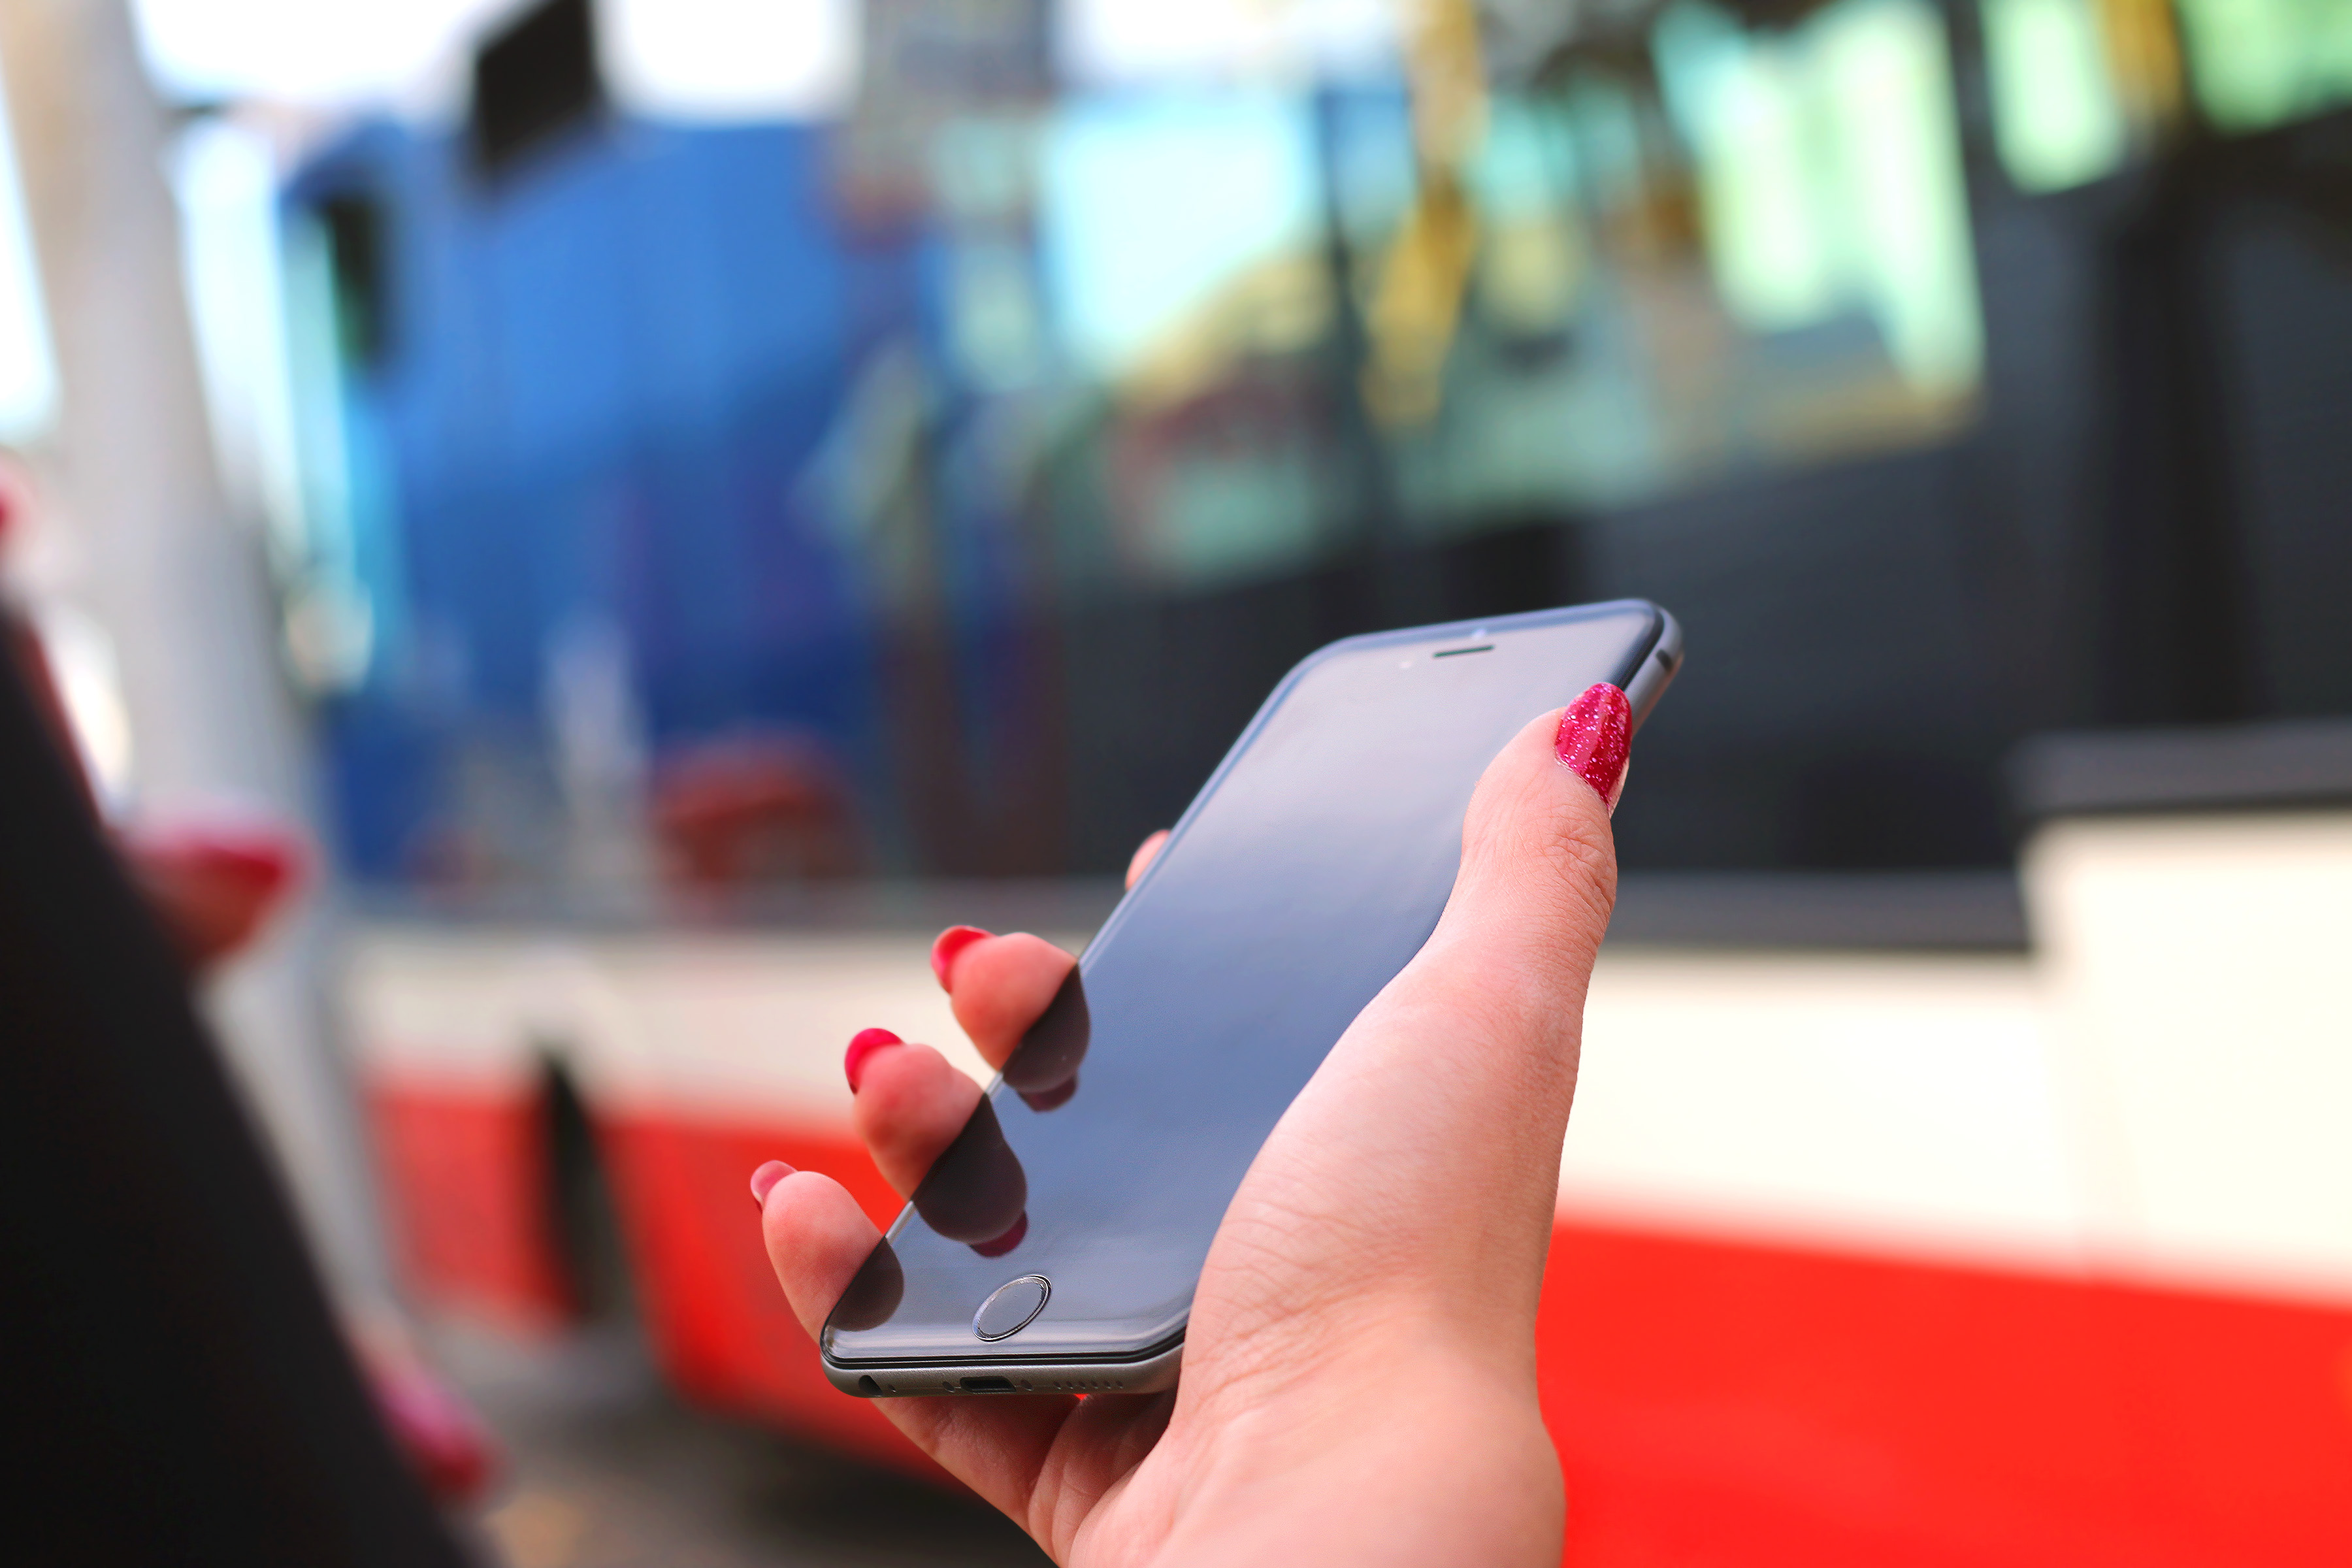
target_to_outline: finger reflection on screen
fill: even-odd
[[[1002,1242],[1021,1222],[1027,1198],[1027,1177],[1007,1142],[992,1103],[983,1098],[958,1136],[940,1156],[913,1195],[912,1204],[919,1216],[937,1233],[950,1239],[973,1244]]]
[[[878,1241],[835,1305],[828,1320],[832,1326],[845,1330],[868,1330],[887,1321],[902,1301],[905,1284],[903,1267],[887,1238]]]
[[[1004,1068],[1004,1081],[1033,1111],[1047,1112],[1067,1103],[1076,1091],[1079,1068],[1090,1041],[1090,1020],[1080,973],[1074,968]]]

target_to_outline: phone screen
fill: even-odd
[[[1663,617],[1647,604],[1625,603],[1341,642],[1307,661],[1276,692],[1193,805],[1155,864],[1090,944],[1074,974],[835,1309],[824,1342],[836,1365],[1098,1360],[1146,1354],[1181,1336],[1203,1260],[1229,1203],[1267,1134],[1355,1016],[1419,950],[1440,917],[1455,875],[1465,809],[1486,765],[1524,724],[1602,679],[1626,684],[1657,640]],[[1000,1288],[1031,1276],[1048,1282],[1042,1310],[1010,1331],[974,1314]]]

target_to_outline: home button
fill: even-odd
[[[1014,1334],[1033,1321],[1042,1310],[1050,1296],[1050,1280],[1040,1275],[1028,1275],[1014,1279],[999,1288],[982,1303],[973,1320],[973,1331],[982,1341],[998,1341]]]

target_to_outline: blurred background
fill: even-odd
[[[1583,1563],[2326,1563],[2352,1552],[2352,3],[2343,0],[0,0],[0,415],[9,592],[125,846],[270,916],[209,981],[209,1005],[392,1406],[495,1559],[520,1563],[1024,1561],[1024,1547],[823,1383],[764,1274],[741,1182],[769,1156],[839,1173],[879,1216],[893,1205],[848,1137],[840,1046],[868,1023],[957,1042],[921,953],[950,921],[1085,940],[1138,840],[1173,820],[1284,668],[1345,634],[1641,595],[1683,620],[1691,665],[1643,736],[1618,837],[1628,877],[1595,1002],[1546,1311],[1546,1389]]]

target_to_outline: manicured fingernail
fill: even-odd
[[[969,1244],[975,1253],[984,1258],[993,1258],[1009,1253],[1024,1238],[1027,1227],[1025,1210],[1008,1231],[990,1241]]]
[[[1611,683],[1598,683],[1590,688],[1564,711],[1556,735],[1555,751],[1559,761],[1575,771],[1613,809],[1629,757],[1631,720],[1630,706],[1623,691]]]
[[[857,1033],[849,1043],[845,1058],[845,1068],[849,1085],[854,1093],[857,1090],[865,1064],[874,1052],[883,1047],[903,1044],[901,1038],[890,1031],[879,1028],[867,1028]]]
[[[935,942],[931,956],[931,964],[939,983],[943,989],[948,988],[955,958],[972,943],[989,937],[992,933],[979,928],[959,925],[943,931]]]
[[[756,1205],[763,1207],[767,1195],[780,1182],[793,1173],[794,1168],[782,1161],[769,1161],[758,1167],[751,1174],[750,1187]]]

